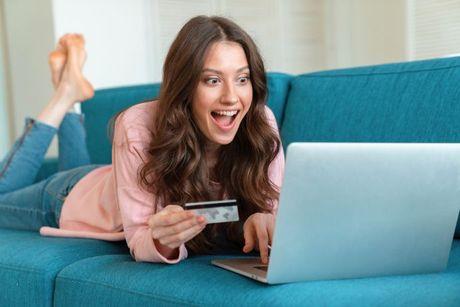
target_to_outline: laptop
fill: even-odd
[[[274,284],[304,281],[356,278],[379,276],[432,273],[442,271],[446,268],[460,207],[460,144],[412,143],[291,143],[287,149],[284,179],[281,191],[268,265],[261,262],[259,257],[242,257],[212,260],[212,264],[264,283]]]

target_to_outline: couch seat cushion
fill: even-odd
[[[68,265],[79,260],[99,255],[129,253],[125,242],[114,243],[87,239],[77,239],[42,237],[38,232],[34,232],[5,229],[0,229],[0,306],[52,306],[55,278],[59,271]]]
[[[55,306],[89,306],[95,302],[108,306],[180,305],[223,305],[240,306],[244,305],[277,306],[283,305],[340,306],[412,306],[416,305],[437,306],[460,306],[460,241],[456,240],[453,245],[447,270],[437,274],[414,275],[342,280],[296,283],[276,285],[266,285],[214,266],[209,263],[214,258],[224,258],[230,256],[202,256],[189,258],[175,265],[147,263],[136,263],[127,255],[98,256],[73,263],[60,272],[56,280]]]

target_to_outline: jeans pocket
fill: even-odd
[[[65,176],[66,174],[61,173],[57,173],[48,178],[48,182],[45,188],[45,191],[48,196],[55,198],[63,202],[69,193],[71,188],[70,187],[72,180],[73,176]]]
[[[45,190],[49,194],[63,201],[64,201],[75,185],[87,174],[94,169],[98,167],[97,165],[86,165],[69,170],[57,173],[51,176]]]
[[[47,203],[44,204],[44,207],[56,213],[56,221],[58,221],[60,217],[60,213],[64,202],[71,191],[78,182],[87,174],[93,170],[101,166],[102,165],[86,165],[69,170],[57,173],[53,175],[47,179],[48,181],[45,188],[45,195],[44,199]]]

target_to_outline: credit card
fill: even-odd
[[[208,224],[228,222],[239,221],[238,208],[237,200],[233,199],[232,200],[210,201],[202,202],[186,203],[184,209],[194,211],[196,215],[201,215],[205,217]]]

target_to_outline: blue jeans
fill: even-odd
[[[8,228],[37,231],[43,226],[58,227],[63,202],[71,190],[81,178],[100,165],[90,165],[90,160],[86,145],[86,136],[83,124],[83,115],[72,113],[67,113],[58,129],[36,120],[26,117],[24,131],[21,137],[17,139],[12,148],[0,163],[0,228]],[[35,182],[38,172],[42,165],[44,157],[53,138],[56,133],[58,134],[59,166],[59,172],[52,175],[46,179],[39,182]]]

